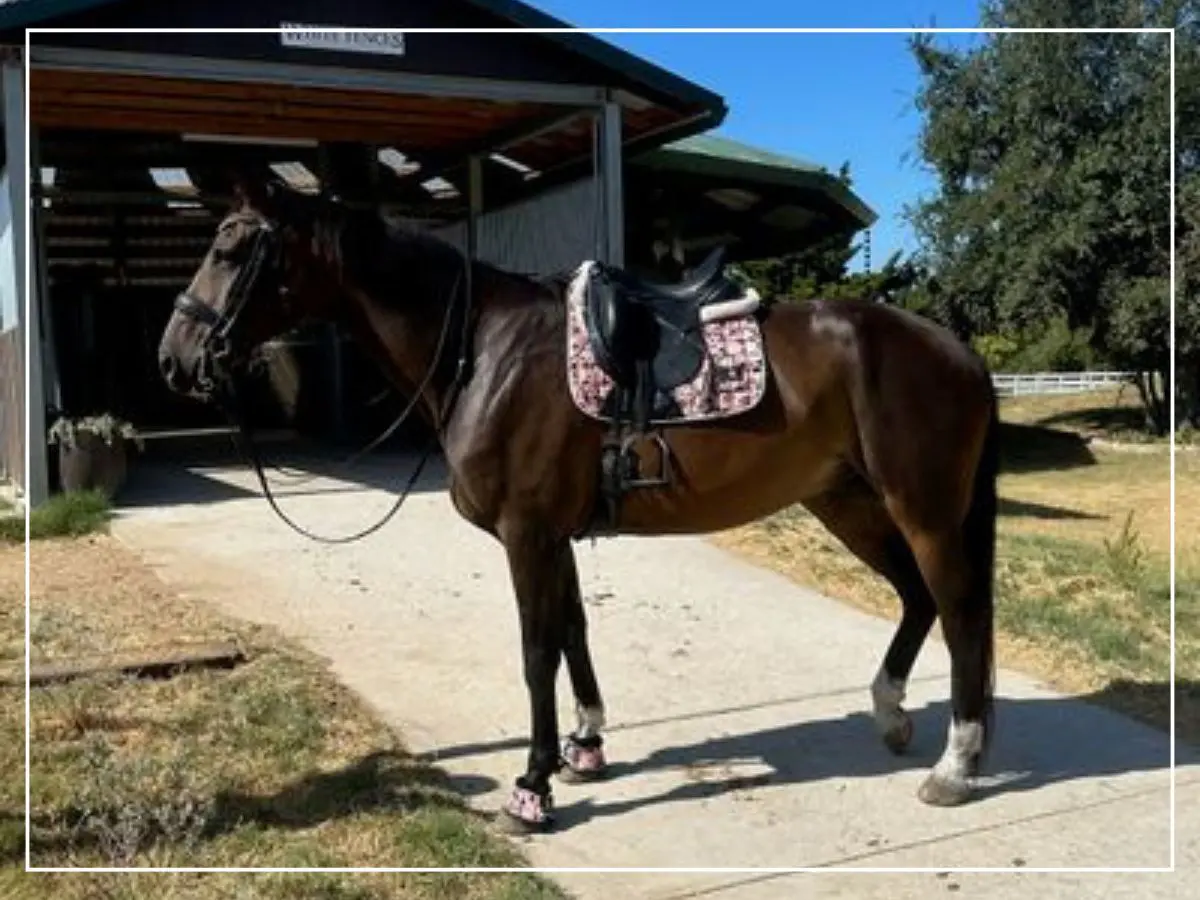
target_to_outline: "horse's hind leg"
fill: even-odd
[[[564,741],[562,751],[564,767],[559,775],[565,782],[591,780],[605,776],[607,768],[602,745],[601,731],[605,724],[605,711],[587,640],[587,623],[573,550],[569,545],[565,551],[567,557],[561,570],[565,605],[566,625],[564,653],[576,703],[577,726]]]
[[[874,720],[885,744],[893,753],[904,753],[913,737],[912,721],[902,706],[911,670],[936,617],[936,607],[907,542],[873,489],[858,476],[849,476],[849,480],[834,491],[807,503],[808,509],[856,556],[891,583],[903,603],[901,620],[871,685]]]
[[[994,674],[994,608],[993,585],[998,454],[998,424],[993,409],[981,449],[966,487],[967,495],[955,498],[953,485],[942,483],[940,491],[933,486],[921,493],[885,493],[885,502],[906,538],[935,603],[951,659],[951,719],[946,749],[920,790],[919,797],[931,805],[946,806],[960,804],[970,797],[969,777],[975,773],[988,746],[992,725]],[[942,472],[955,470],[949,464]]]
[[[951,719],[945,751],[919,791],[920,798],[931,805],[948,806],[964,802],[970,795],[969,778],[977,772],[989,736],[992,701],[992,615],[990,594],[982,596],[961,530],[956,529],[945,532],[915,533],[910,538],[915,556],[936,600],[945,638],[951,657]]]

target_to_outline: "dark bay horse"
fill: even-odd
[[[310,318],[337,322],[348,330],[435,429],[450,474],[449,495],[458,513],[503,544],[516,594],[532,726],[528,765],[504,810],[515,827],[542,828],[552,822],[550,779],[602,776],[604,708],[590,654],[572,541],[584,532],[596,507],[604,425],[582,414],[567,391],[564,283],[535,281],[474,262],[469,277],[460,251],[427,235],[396,229],[378,217],[269,183],[246,183],[166,328],[159,348],[162,376],[176,392],[219,403],[260,345]],[[770,382],[760,404],[742,416],[668,430],[675,477],[669,485],[631,492],[623,501],[619,532],[638,535],[699,534],[734,527],[797,503],[807,508],[850,550],[893,585],[902,603],[902,619],[870,687],[875,720],[886,747],[900,754],[912,740],[912,723],[902,707],[908,676],[935,619],[940,618],[952,661],[952,710],[944,752],[918,791],[922,801],[943,807],[967,801],[992,728],[994,577],[998,413],[989,375],[980,359],[948,332],[915,315],[879,304],[840,301],[770,305],[760,316]],[[555,695],[556,673],[565,658],[576,702],[578,724],[560,746]],[[454,364],[460,346],[466,375]]]

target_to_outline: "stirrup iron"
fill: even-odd
[[[672,481],[671,451],[660,431],[645,434],[633,433],[626,436],[621,443],[619,454],[622,460],[629,460],[628,472],[626,484],[627,488],[644,488],[669,486]],[[637,439],[645,437],[657,446],[659,456],[658,475],[651,477],[642,477],[637,457],[633,452],[632,448]]]

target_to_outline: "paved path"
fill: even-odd
[[[1055,695],[1027,677],[1000,672],[997,739],[986,798],[956,810],[929,809],[915,799],[916,786],[943,747],[949,667],[943,645],[931,641],[918,664],[909,694],[918,732],[911,757],[898,761],[881,748],[868,717],[868,686],[892,627],[691,538],[615,540],[577,547],[597,666],[611,721],[608,750],[620,776],[600,785],[557,787],[560,832],[525,841],[533,862],[548,866],[910,867],[999,866],[1164,866],[1168,864],[1168,743],[1162,735],[1097,707]],[[356,544],[332,548],[303,540],[274,518],[242,470],[142,467],[115,530],[183,591],[210,599],[230,614],[274,625],[331,660],[334,671],[403,733],[411,749],[435,758],[483,808],[496,809],[523,763],[527,718],[515,609],[499,545],[457,518],[434,474],[383,532]],[[1014,897],[1021,881],[992,875],[582,874],[560,876],[581,898],[644,898],[927,897],[949,890],[970,897]],[[324,533],[345,534],[373,521],[390,503],[379,485],[399,483],[405,470],[368,469],[357,484],[323,478],[285,493],[284,506],[297,520]],[[1182,897],[1180,876],[1056,876],[1035,890],[1069,897]],[[1179,771],[1180,863],[1200,864],[1200,766],[1190,751]],[[563,722],[572,721],[565,673],[559,687]]]

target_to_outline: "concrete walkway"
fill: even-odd
[[[1168,742],[1163,735],[1085,702],[1056,695],[1027,677],[1000,672],[997,734],[985,798],[956,810],[929,809],[915,799],[917,786],[943,746],[949,666],[942,644],[931,641],[918,663],[909,695],[918,733],[910,756],[900,761],[885,751],[872,730],[867,686],[891,635],[892,625],[808,591],[693,538],[618,539],[577,548],[598,673],[609,711],[608,749],[617,777],[591,786],[557,785],[560,830],[524,841],[536,865],[643,867],[1156,867],[1169,865]],[[433,757],[483,809],[495,810],[524,764],[527,715],[514,602],[502,552],[494,541],[457,518],[434,472],[395,519],[374,537],[339,548],[307,542],[274,518],[244,470],[219,465],[207,470],[147,466],[139,470],[114,530],[184,593],[205,597],[232,615],[274,625],[332,661],[334,672],[400,730],[412,750]],[[1066,876],[807,874],[571,874],[558,876],[580,898],[644,898],[927,897],[949,890],[971,897],[1009,897],[1033,876],[1043,897],[1171,897],[1188,895],[1180,875]],[[380,517],[409,470],[403,461],[375,461],[351,482],[325,478],[281,491],[284,510],[307,527],[332,536],[355,531]],[[1180,864],[1200,865],[1200,764],[1181,748],[1178,795]],[[565,672],[558,693],[564,724],[573,721]]]

